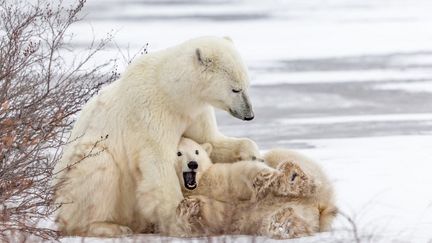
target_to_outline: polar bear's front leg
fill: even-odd
[[[227,174],[231,183],[229,192],[237,194],[229,195],[238,199],[244,198],[245,193],[250,192],[250,196],[248,198],[253,202],[258,200],[262,198],[270,191],[272,184],[274,184],[275,180],[279,179],[281,175],[280,171],[269,166],[264,163],[255,161],[242,161],[231,164],[231,168]],[[223,167],[223,164],[219,165]]]
[[[184,198],[179,204],[176,210],[176,215],[177,213],[178,220],[183,226],[189,236],[197,236],[204,235],[205,231],[203,229],[201,221],[202,218],[201,213],[201,201],[197,198]]]
[[[211,154],[212,163],[230,163],[242,160],[254,160],[261,157],[256,143],[249,139],[245,138],[234,138],[225,136],[218,130],[214,110],[212,107],[207,107],[205,111],[200,114],[194,121],[192,125],[188,128],[184,134],[184,136],[189,138],[201,144],[204,143],[209,143],[213,146],[213,150]]]
[[[268,194],[274,181],[280,177],[281,172],[274,168],[270,167],[264,163],[255,161],[240,161],[231,164],[223,163],[217,164],[213,164],[203,175],[200,180],[197,194],[204,195],[215,199],[224,202],[243,201],[247,200],[256,201]]]
[[[177,207],[177,214],[178,218],[188,229],[189,236],[206,236],[223,234],[229,232],[231,227],[232,218],[236,211],[236,207],[230,203],[226,203],[204,196],[190,196],[183,199]]]
[[[162,155],[146,156],[141,160],[139,167],[141,179],[137,186],[137,210],[148,223],[156,225],[156,231],[164,235],[179,236],[186,236],[185,231],[177,221],[176,216],[176,210],[177,206],[183,198],[180,187],[174,167],[173,156]]]
[[[260,155],[257,144],[251,140],[247,138],[234,138],[228,137],[221,134],[217,135],[213,140],[209,141],[213,147],[213,151],[211,157],[213,163],[231,163],[239,161],[252,160],[256,160],[260,158]]]

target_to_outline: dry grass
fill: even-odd
[[[71,36],[65,34],[72,24],[80,20],[78,16],[84,5],[85,0],[79,0],[73,5],[67,6],[62,2],[43,0],[35,2],[0,0],[0,169],[0,242],[16,239],[24,241],[29,237],[52,240],[58,238],[58,232],[38,225],[39,221],[47,219],[58,206],[52,203],[53,190],[50,184],[53,168],[61,154],[61,148],[70,130],[75,116],[83,104],[105,84],[117,78],[118,74],[114,71],[104,75],[101,70],[108,67],[115,71],[113,61],[89,67],[93,57],[111,40],[111,36],[90,45],[85,55],[68,62],[63,58],[65,54],[71,55],[68,44]]]

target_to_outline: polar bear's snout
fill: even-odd
[[[183,171],[183,177],[184,185],[186,189],[191,190],[195,189],[197,186],[197,180],[196,178],[197,172],[194,170],[198,169],[198,164],[196,161],[192,160],[187,163],[187,167],[191,170],[189,171]]]
[[[254,119],[254,114],[251,103],[249,99],[247,94],[243,92],[240,93],[237,98],[235,98],[233,106],[229,109],[230,114],[235,117],[244,120],[249,121]]]

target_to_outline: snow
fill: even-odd
[[[374,232],[379,236],[389,239],[405,240],[413,242],[425,242],[432,238],[432,200],[431,196],[432,190],[429,186],[432,182],[429,168],[432,161],[432,155],[430,148],[431,135],[419,135],[417,136],[395,136],[366,138],[299,140],[295,142],[304,142],[315,147],[311,149],[305,149],[301,151],[320,161],[327,172],[333,179],[338,197],[338,203],[342,211],[348,214],[361,216],[360,227],[365,227],[365,231],[385,226],[385,231]]]
[[[255,140],[263,150],[281,146],[297,149],[316,159],[325,169],[335,184],[338,204],[342,212],[355,219],[361,240],[365,242],[429,242],[432,238],[432,178],[429,174],[432,168],[432,105],[432,0],[407,1],[403,0],[376,1],[372,0],[328,0],[324,1],[284,0],[261,1],[245,0],[172,1],[95,0],[88,1],[87,20],[72,26],[74,51],[78,52],[94,38],[99,39],[112,30],[115,34],[115,42],[125,52],[133,53],[149,42],[149,52],[165,48],[196,36],[211,35],[231,37],[250,69],[252,99],[257,119],[246,124],[222,113],[217,113],[220,129],[229,136],[246,136]],[[354,242],[352,232],[341,230],[349,224],[343,216],[338,216],[334,232],[300,239],[293,242],[334,242],[337,238],[342,242]],[[246,236],[222,236],[214,238],[192,239],[169,238],[150,235],[139,235],[134,238],[122,239],[117,241],[207,241],[250,242],[253,238]],[[96,62],[103,62],[109,57],[119,57],[117,46],[109,46],[107,50],[97,57]],[[64,238],[62,242],[81,242],[81,237]],[[86,242],[100,242],[104,239],[86,239]],[[265,238],[256,238],[257,241],[273,241]],[[121,72],[126,63],[119,63]]]

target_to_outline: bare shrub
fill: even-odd
[[[104,85],[117,78],[118,74],[114,71],[102,75],[101,69],[114,67],[112,60],[100,65],[90,65],[91,58],[110,41],[111,36],[91,44],[83,57],[68,61],[64,60],[65,55],[71,56],[70,37],[66,32],[72,24],[80,20],[79,14],[86,0],[77,0],[76,5],[66,6],[63,2],[44,0],[34,2],[0,0],[0,161],[0,241],[7,241],[13,235],[24,235],[46,239],[55,239],[59,236],[55,230],[41,227],[38,222],[47,219],[57,207],[52,202],[53,191],[50,184],[54,166],[61,154],[61,148],[69,133],[76,114],[84,103]]]

